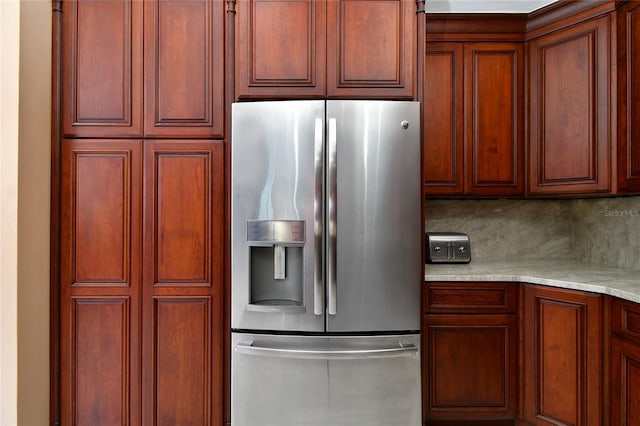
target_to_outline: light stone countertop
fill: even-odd
[[[473,260],[468,264],[425,264],[425,281],[484,281],[507,282],[520,282],[606,294],[634,302],[640,303],[640,271],[589,265],[566,260],[478,261]]]

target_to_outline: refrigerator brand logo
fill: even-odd
[[[619,210],[617,209],[613,210],[605,209],[604,214],[604,216],[609,217],[636,217],[640,216],[640,210],[636,209],[631,209]]]

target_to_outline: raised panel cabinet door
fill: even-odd
[[[610,424],[618,426],[640,426],[640,420],[640,386],[640,345],[635,344],[617,337],[613,337],[611,343],[611,369],[610,373],[611,381],[611,392],[610,407],[611,413]]]
[[[142,406],[143,423],[158,425],[194,424],[201,425],[222,425],[223,408],[223,322],[224,202],[224,150],[222,141],[144,141],[144,203],[143,302],[142,381],[143,385]]]
[[[119,425],[140,423],[140,343],[141,243],[141,141],[89,140],[76,141],[64,140],[62,144],[61,187],[61,291],[60,315],[61,415],[62,424],[77,425]]]
[[[603,412],[602,375],[603,369],[602,296],[576,291],[530,286],[525,287],[524,327],[524,384],[523,412],[525,420],[535,425],[573,425],[582,426],[601,425]]]
[[[437,43],[429,42],[426,47],[424,87],[423,118],[423,169],[424,191],[426,195],[461,195],[464,191],[464,107],[463,100],[464,74],[463,70],[464,60],[463,43]]]
[[[327,96],[331,98],[386,98],[413,99],[416,95],[415,90],[417,34],[416,2],[405,0],[379,0],[375,1],[357,0],[332,0],[327,2]]]
[[[517,385],[518,369],[518,321],[516,315],[426,315],[425,320],[425,376],[427,383],[423,391],[426,420],[504,420],[513,419],[516,415],[518,395]]]
[[[606,16],[569,27],[531,41],[529,45],[530,117],[529,187],[528,192],[534,195],[557,194],[605,193],[611,190],[611,135],[610,116],[611,52],[610,17]]]
[[[63,30],[62,57],[62,128],[65,136],[74,137],[140,137],[142,133],[142,6],[144,2],[127,0],[72,0],[63,2]]]
[[[473,43],[465,44],[464,84],[465,90],[465,141],[467,160],[467,175],[464,192],[474,195],[522,195],[524,191],[524,49],[523,43],[508,43]]]
[[[236,50],[236,97],[240,99],[263,98],[321,98],[326,96],[326,0],[242,0],[237,3]]]
[[[625,193],[640,192],[640,76],[640,25],[640,5],[636,2],[630,2],[618,12],[618,72],[618,149],[617,156],[618,178],[618,190]]]
[[[224,106],[224,2],[207,0],[144,0],[144,67],[145,117],[144,132],[146,137],[216,138],[223,138]]]

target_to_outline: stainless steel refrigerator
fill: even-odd
[[[235,103],[232,107],[232,260],[232,289],[231,420],[233,426],[410,426],[421,424],[420,324],[421,248],[422,241],[419,103],[399,101],[341,101],[308,100]]]

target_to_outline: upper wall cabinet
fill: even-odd
[[[237,3],[236,64],[236,97],[243,98],[323,97],[326,92],[326,5],[325,1],[291,0],[272,1],[258,0],[244,0]]]
[[[605,15],[534,38],[529,44],[529,193],[533,195],[607,193],[612,191],[611,178],[611,149],[613,144],[611,121],[611,54],[610,15]]]
[[[416,16],[416,5],[415,1],[397,0],[366,1],[362,0],[242,0],[237,3],[236,54],[236,97],[240,99],[263,98],[281,99],[290,98],[384,98],[411,99],[415,98]]]
[[[76,0],[64,2],[63,27],[63,131],[67,137],[172,137],[223,138],[224,100],[224,2],[204,0],[183,1],[171,0],[138,1],[130,0],[101,0],[97,1]]]
[[[634,192],[640,192],[640,37],[640,2],[628,2],[618,13],[617,25],[618,29],[618,62],[617,66],[618,78],[618,148],[617,157],[618,167],[617,171],[618,189],[621,193]]]
[[[82,137],[93,136],[142,136],[142,11],[144,2],[120,0],[107,1],[64,1],[62,57],[63,76],[62,103],[63,131],[65,135]]]
[[[464,179],[465,175],[464,158],[464,107],[463,103],[464,81],[464,45],[460,43],[426,43],[425,73],[423,115],[424,146],[423,151],[423,176],[425,192],[430,195],[464,195]]]
[[[207,0],[154,0],[145,2],[144,18],[145,136],[170,137],[223,138],[224,102],[224,2]]]
[[[522,42],[474,42],[456,43],[428,42],[425,61],[424,110],[423,126],[424,136],[424,177],[425,193],[431,195],[451,195],[500,196],[524,195],[524,46]]]

